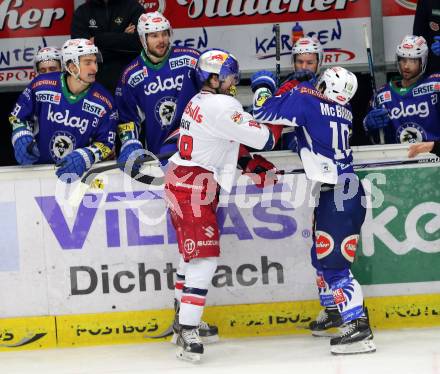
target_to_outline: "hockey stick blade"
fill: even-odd
[[[125,167],[125,163],[116,163],[114,164],[102,166],[90,169],[81,179],[79,184],[72,192],[67,201],[71,207],[78,207],[83,199],[83,198],[96,176],[102,173],[116,169]],[[138,174],[132,171],[130,176],[135,180],[141,183],[149,185],[161,185],[164,181],[164,177],[156,177],[140,173]],[[175,152],[168,153],[157,155],[156,158],[149,156],[142,158],[137,158],[133,163],[133,165],[139,165],[154,161],[159,161],[170,158]]]
[[[398,166],[420,164],[435,164],[440,163],[440,157],[429,157],[431,158],[410,159],[390,161],[384,161],[372,162],[368,163],[354,164],[353,167],[356,170],[370,168],[377,168],[391,166]],[[301,174],[305,173],[305,169],[294,169],[289,171],[283,170],[279,170],[275,173],[278,175],[282,175]]]

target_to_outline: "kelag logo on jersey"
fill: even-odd
[[[175,69],[182,67],[186,67],[195,68],[197,61],[194,57],[186,55],[170,59],[169,62],[170,69],[174,70]]]
[[[47,120],[56,123],[66,126],[74,128],[78,128],[80,133],[84,134],[86,131],[90,120],[76,116],[70,116],[70,109],[63,112],[52,111],[51,103],[49,106],[47,116]]]
[[[36,101],[43,102],[47,102],[58,105],[60,103],[61,99],[61,94],[57,92],[45,90],[44,91],[40,91],[36,93]]]
[[[144,80],[145,75],[143,70],[140,70],[129,77],[128,83],[130,86],[134,88],[135,87],[141,82]]]
[[[412,93],[414,97],[423,95],[435,92],[439,92],[440,90],[440,82],[432,82],[428,83],[422,84],[414,88],[413,87]]]
[[[82,110],[91,114],[98,115],[96,116],[103,117],[106,113],[106,112],[105,108],[101,105],[91,101],[84,99],[82,107]]]
[[[430,113],[429,108],[428,102],[424,101],[426,102],[421,102],[417,104],[412,104],[404,106],[403,102],[400,102],[399,107],[395,107],[391,108],[390,113],[390,119],[398,119],[402,117],[417,116],[424,118],[428,117]]]
[[[160,91],[163,92],[163,91],[177,89],[178,92],[182,89],[183,83],[184,75],[178,75],[175,77],[171,77],[167,78],[162,81],[162,78],[159,76],[156,77],[156,82],[151,82],[144,87],[144,91],[147,96],[150,95],[155,94]]]

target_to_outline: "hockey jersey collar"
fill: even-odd
[[[65,74],[62,73],[60,78],[61,84],[62,92],[67,101],[71,104],[73,104],[84,98],[87,94],[89,90],[91,85],[86,89],[78,95],[75,95],[69,91],[65,77]]]
[[[168,52],[162,61],[157,64],[154,64],[146,55],[144,49],[141,53],[141,57],[145,65],[150,68],[154,70],[158,70],[162,68],[165,64],[168,61],[171,50],[169,51]]]

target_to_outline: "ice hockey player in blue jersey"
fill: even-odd
[[[330,340],[330,349],[333,354],[346,354],[370,352],[375,351],[373,336],[363,304],[363,294],[360,286],[350,270],[354,260],[361,227],[365,218],[365,207],[361,204],[365,194],[362,186],[353,170],[352,159],[352,152],[349,145],[349,134],[352,127],[352,112],[348,103],[357,91],[357,80],[354,74],[341,67],[333,67],[323,72],[314,86],[309,82],[303,82],[287,93],[269,98],[262,106],[254,108],[254,117],[261,122],[295,127],[297,136],[299,152],[307,178],[317,184],[313,189],[317,203],[314,213],[312,261],[315,268],[322,271],[323,279],[330,287],[332,291],[333,304],[337,306],[343,322],[340,335]]]
[[[118,133],[122,144],[121,151],[118,161],[124,163],[130,158],[135,158],[143,153],[143,141],[147,150],[155,154],[177,151],[177,136],[173,137],[173,131],[179,128],[181,116],[187,103],[198,91],[197,81],[195,77],[195,68],[200,52],[190,48],[171,47],[172,30],[169,21],[159,12],[144,13],[138,20],[137,29],[143,48],[141,54],[124,70],[115,93],[115,99],[119,114],[120,122]],[[144,139],[139,138],[142,129],[144,134]],[[168,142],[170,134],[174,141]]]
[[[65,42],[62,48],[63,73],[56,72],[40,75],[33,80],[20,96],[9,118],[13,128],[12,141],[17,162],[22,165],[56,163],[58,167],[56,174],[62,181],[71,182],[77,179],[95,163],[106,159],[113,149],[116,135],[117,114],[111,96],[102,86],[95,82],[99,52],[96,46],[86,39],[72,39]]]
[[[406,35],[397,47],[396,53],[397,57],[397,66],[401,77],[391,81],[378,90],[377,94],[371,100],[371,108],[364,120],[364,126],[371,136],[374,142],[377,142],[379,129],[384,129],[385,143],[413,143],[425,141],[440,140],[440,72],[425,77],[424,73],[426,68],[429,50],[425,40],[422,36]]]

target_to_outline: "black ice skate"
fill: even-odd
[[[341,328],[341,335],[338,337],[332,338],[330,342],[330,350],[332,354],[339,355],[366,353],[371,353],[377,351],[373,339],[373,334],[367,317],[361,317],[345,324]]]
[[[218,327],[213,325],[209,325],[209,324],[202,320],[198,326],[199,330],[199,335],[203,343],[206,344],[214,343],[219,341],[218,331]],[[180,308],[179,304],[175,298],[175,316],[173,324],[173,336],[171,340],[172,344],[176,344],[179,330],[179,312]]]
[[[340,329],[338,329],[343,323],[339,312],[337,307],[326,307],[325,309],[321,310],[316,319],[309,324],[309,328],[311,331],[313,336],[320,337],[335,337],[340,335]]]
[[[204,352],[204,348],[199,336],[199,332],[198,328],[189,326],[179,326],[179,332],[177,338],[177,349],[176,356],[180,359],[192,362],[197,362],[201,360],[201,356]]]

